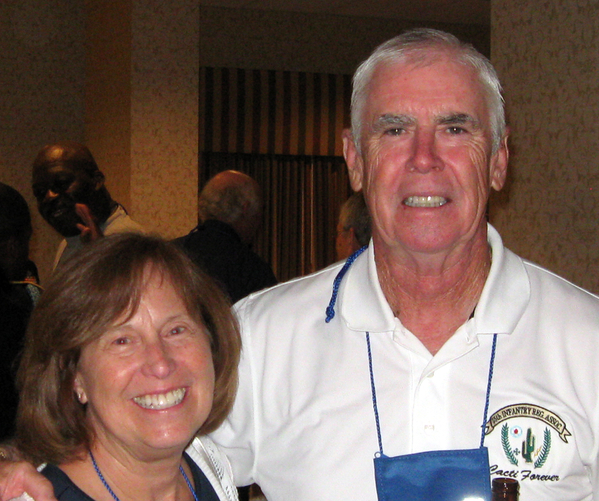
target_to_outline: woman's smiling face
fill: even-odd
[[[75,382],[75,389],[81,402],[87,404],[86,415],[93,430],[94,446],[122,448],[139,457],[150,457],[183,450],[209,415],[212,406],[215,378],[209,337],[204,327],[194,321],[168,278],[151,270],[147,275],[138,309],[130,318],[126,315],[114,323],[105,333],[82,350]]]

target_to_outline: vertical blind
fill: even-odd
[[[335,238],[339,207],[344,202],[351,192],[347,178],[347,170],[343,158],[318,156],[311,157],[291,155],[260,155],[206,152],[202,157],[204,182],[215,174],[223,170],[232,169],[247,173],[258,181],[264,192],[264,224],[254,245],[254,250],[270,263],[278,279],[283,281],[315,271],[335,261]]]
[[[200,151],[244,153],[322,156],[342,156],[341,131],[349,126],[349,107],[351,95],[351,78],[346,75],[320,74],[265,70],[252,70],[221,68],[202,68],[200,74],[200,130]]]

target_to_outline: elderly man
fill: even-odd
[[[123,207],[112,199],[105,185],[105,179],[89,149],[83,145],[69,140],[48,145],[41,149],[34,161],[32,172],[32,188],[38,204],[38,209],[43,218],[64,238],[60,245],[55,258],[54,267],[85,243],[101,236],[128,231],[144,232],[142,227],[131,219]]]
[[[505,181],[508,153],[499,82],[488,60],[450,35],[432,30],[414,30],[381,45],[358,70],[354,79],[351,134],[344,135],[345,153],[354,190],[362,189],[372,218],[372,245],[352,261],[337,264],[316,274],[251,296],[236,305],[244,338],[238,399],[228,421],[213,435],[229,454],[239,483],[258,482],[269,501],[360,500],[489,500],[489,477],[514,477],[520,482],[522,500],[587,501],[599,498],[598,460],[599,448],[599,371],[595,370],[599,352],[599,299],[504,249],[500,236],[484,219],[490,189],[500,189]],[[22,488],[23,467],[5,467],[1,473]],[[3,496],[20,492],[7,488]]]
[[[509,154],[500,87],[495,71],[485,58],[450,35],[431,30],[415,30],[383,44],[356,72],[352,100],[352,131],[344,136],[344,150],[353,190],[363,190],[372,220],[372,245],[348,265],[341,263],[313,275],[252,296],[236,305],[245,340],[238,399],[229,420],[213,437],[228,450],[239,483],[258,482],[269,501],[357,500],[394,499],[408,500],[465,499],[469,496],[457,488],[466,481],[474,499],[488,499],[489,476],[510,476],[520,481],[522,500],[564,501],[599,499],[599,407],[596,396],[599,391],[599,299],[505,250],[499,235],[484,219],[490,190],[503,188]],[[438,477],[446,486],[433,484]]]
[[[219,173],[210,179],[201,191],[198,202],[200,223],[187,235],[174,240],[178,245],[182,246],[195,263],[202,268],[224,288],[231,300],[235,302],[251,293],[276,284],[277,280],[270,266],[250,248],[262,223],[262,198],[260,186],[253,178],[239,171],[228,170]]]

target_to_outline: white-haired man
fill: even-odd
[[[599,407],[599,372],[594,368],[599,355],[599,299],[505,250],[497,232],[485,220],[489,192],[503,188],[508,162],[507,138],[500,84],[488,60],[452,36],[433,30],[414,30],[384,44],[356,71],[352,102],[352,131],[344,136],[344,149],[353,189],[362,190],[371,215],[373,244],[348,266],[341,264],[250,297],[236,306],[245,339],[238,398],[228,422],[213,436],[230,455],[238,483],[258,482],[269,501],[298,500],[431,500],[489,499],[489,478],[508,475],[520,480],[522,500],[566,501],[598,499]],[[459,492],[460,481],[468,483],[467,492]]]
[[[276,284],[277,280],[269,264],[252,250],[251,246],[262,223],[263,211],[262,193],[259,184],[251,177],[239,171],[227,170],[217,174],[209,180],[202,190],[199,197],[199,224],[187,235],[175,240],[188,254],[196,264],[202,268],[224,288],[231,300],[235,302],[251,293]]]

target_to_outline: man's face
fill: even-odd
[[[451,252],[485,234],[484,216],[490,188],[500,189],[504,184],[507,162],[506,138],[493,155],[489,113],[481,85],[472,69],[441,55],[430,63],[416,65],[408,62],[383,64],[375,71],[363,112],[362,151],[359,155],[348,135],[343,139],[353,190],[363,189],[372,217],[374,240],[390,250],[395,249],[410,253],[424,253]]]
[[[90,205],[95,187],[94,180],[83,170],[74,170],[62,165],[54,166],[42,166],[34,170],[32,187],[34,195],[37,200],[39,212],[46,221],[64,237],[77,236],[80,232],[76,225],[83,223],[75,211],[75,203]]]

